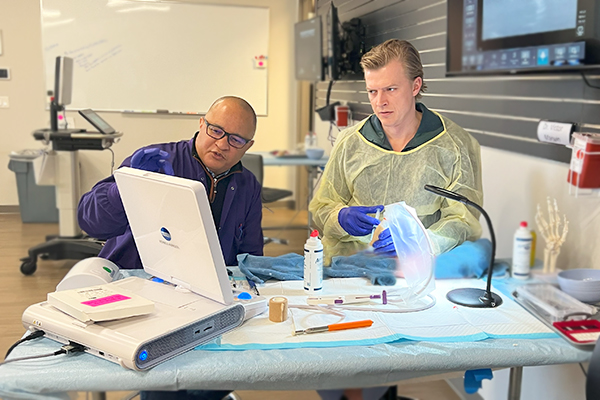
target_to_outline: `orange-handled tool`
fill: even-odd
[[[361,321],[356,321],[341,323],[334,324],[323,326],[314,327],[295,331],[293,335],[307,334],[341,330],[358,328],[365,327],[369,327],[373,324],[373,320],[359,320]]]

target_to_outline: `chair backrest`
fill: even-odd
[[[262,155],[258,154],[246,153],[241,160],[243,166],[247,169],[254,174],[258,181],[262,186],[263,182],[263,160]]]

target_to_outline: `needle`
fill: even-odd
[[[365,327],[369,327],[373,324],[373,320],[361,320],[359,321],[348,322],[344,323],[340,323],[323,326],[314,327],[305,329],[297,330],[294,333],[294,335],[306,334],[319,333],[321,332],[332,331],[350,329]]]

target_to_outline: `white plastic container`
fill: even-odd
[[[317,137],[315,132],[307,132],[305,136],[304,150],[317,147]]]
[[[513,278],[522,279],[528,279],[530,276],[530,269],[532,245],[533,241],[533,236],[531,232],[528,228],[527,222],[522,221],[519,228],[517,230],[514,235],[513,247],[512,268],[511,274]]]
[[[109,260],[98,257],[90,257],[77,262],[69,271],[56,287],[56,291],[60,291],[83,288],[84,287],[101,285],[112,282],[116,277],[119,272],[119,267]]]
[[[318,293],[322,290],[323,278],[323,246],[318,237],[318,230],[313,230],[309,238],[306,242],[304,248],[304,290],[308,293]]]

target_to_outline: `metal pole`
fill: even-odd
[[[509,386],[508,391],[508,400],[520,400],[522,379],[523,367],[512,367],[510,370]]]

